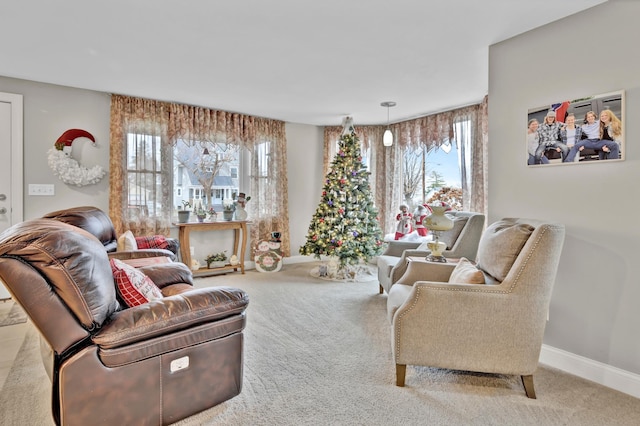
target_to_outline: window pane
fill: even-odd
[[[239,181],[239,149],[237,145],[216,142],[179,140],[173,148],[174,186],[173,191],[174,205],[181,206],[184,200],[193,204],[194,200],[202,200],[202,204],[205,209],[212,207],[217,211],[222,211],[222,202],[224,198],[229,198],[238,193]]]
[[[128,214],[130,219],[135,219],[141,217],[156,217],[162,212],[162,180],[162,162],[161,141],[159,136],[131,133],[127,133],[127,155],[128,205]]]
[[[412,209],[416,206],[432,202],[436,199],[441,199],[445,191],[448,195],[455,194],[455,202],[451,203],[453,208],[460,209],[462,205],[461,192],[461,177],[458,144],[455,140],[446,140],[441,146],[429,150],[422,146],[418,148],[406,148],[404,152],[402,190],[403,198],[401,202],[408,205]],[[465,126],[462,121],[458,126]]]

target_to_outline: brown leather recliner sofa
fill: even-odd
[[[163,425],[172,423],[220,403],[239,394],[242,386],[243,358],[243,333],[249,296],[241,290],[229,287],[193,288],[191,271],[179,262],[141,268],[161,289],[164,297],[128,309],[119,303],[108,256],[101,242],[87,231],[53,219],[36,219],[17,224],[0,234],[0,278],[40,332],[43,344],[43,362],[52,382],[52,413],[57,424],[68,425],[108,424]]]

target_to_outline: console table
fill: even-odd
[[[237,272],[239,267],[243,275],[245,272],[244,265],[247,237],[247,225],[248,221],[218,221],[214,222],[200,222],[178,223],[174,224],[179,228],[179,235],[180,251],[183,263],[190,267],[191,265],[190,240],[190,233],[193,231],[211,231],[234,230],[234,244],[233,253],[238,257],[239,263],[235,265],[226,264],[225,266],[209,268],[205,267],[193,272],[194,276],[200,276],[211,275],[218,272],[232,270]]]

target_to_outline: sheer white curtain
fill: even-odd
[[[465,210],[477,212],[487,215],[487,171],[488,147],[487,96],[482,103],[475,106],[461,109],[455,117],[455,138],[458,144],[460,159],[463,196],[463,205]]]

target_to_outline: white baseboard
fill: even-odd
[[[566,372],[627,394],[640,399],[640,375],[633,373],[605,364],[559,349],[546,345],[542,345],[539,361],[543,364]]]

